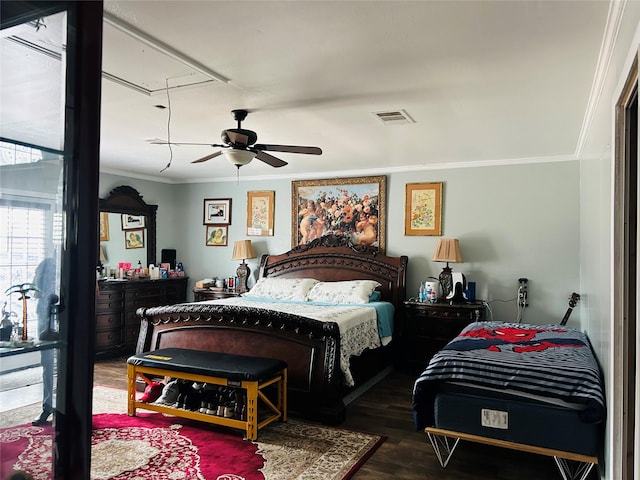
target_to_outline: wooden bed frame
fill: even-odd
[[[340,423],[344,418],[346,405],[359,389],[379,379],[395,361],[396,340],[382,348],[365,351],[361,356],[352,358],[351,369],[356,385],[348,388],[344,382],[339,360],[340,338],[337,324],[309,319],[302,319],[293,315],[263,310],[248,314],[246,309],[198,302],[168,306],[138,309],[137,313],[142,318],[136,353],[171,347],[240,354],[282,359],[288,363],[288,405],[291,414],[330,423]],[[326,236],[279,255],[265,255],[261,258],[259,277],[314,278],[320,281],[338,281],[358,279],[370,279],[379,281],[382,300],[395,304],[395,324],[398,325],[402,303],[405,298],[406,271],[408,262],[407,256],[392,257],[380,254],[377,249],[352,245],[345,237]]]

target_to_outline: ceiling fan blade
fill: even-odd
[[[287,165],[287,162],[280,159],[262,151],[258,151],[255,158],[256,158],[268,164],[273,167],[281,167]]]
[[[298,153],[307,154],[318,155],[322,154],[322,150],[318,147],[304,146],[282,145],[266,144],[257,144],[252,147],[258,150],[277,151],[281,152]]]
[[[219,151],[214,153],[198,159],[191,162],[192,163],[199,163],[207,161],[218,156],[222,154],[222,151]]]
[[[222,147],[225,145],[206,143],[183,142],[166,142],[158,140],[154,140],[149,142],[150,144],[157,145],[188,145],[205,146],[218,147]]]
[[[238,144],[246,146],[248,145],[249,137],[246,135],[230,130],[226,130],[226,134],[230,142],[234,144]]]

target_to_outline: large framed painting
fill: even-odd
[[[327,235],[340,235],[349,237],[354,244],[376,247],[383,253],[385,248],[386,203],[386,176],[361,177],[292,181],[292,246],[306,244],[317,238]]]
[[[436,183],[412,183],[406,184],[405,213],[405,235],[413,235],[436,236],[441,235],[442,184],[442,182]]]

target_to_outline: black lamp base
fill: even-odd
[[[243,293],[247,291],[247,283],[250,270],[247,264],[243,261],[236,270],[236,274],[238,278],[238,282],[237,289],[239,293]]]
[[[453,284],[452,271],[447,262],[446,266],[443,269],[439,276],[439,281],[441,286],[442,292],[442,298],[444,299],[452,292],[453,288]]]

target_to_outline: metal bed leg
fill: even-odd
[[[564,480],[586,480],[594,465],[593,463],[572,461],[554,456],[555,462]]]
[[[460,440],[459,438],[453,438],[445,436],[437,435],[427,432],[430,441],[441,466],[445,469],[448,464]]]

